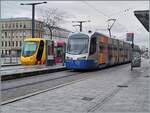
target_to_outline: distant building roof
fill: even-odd
[[[135,15],[145,28],[148,32],[149,30],[149,10],[142,10],[138,11],[134,11],[134,13]]]
[[[19,18],[1,18],[0,21],[5,21],[3,22],[8,21],[18,21],[25,20],[23,21],[30,20],[31,21],[33,19],[26,17],[21,17]],[[41,22],[43,21],[36,20],[35,21]]]
[[[27,17],[19,17],[17,18],[2,18],[1,17],[0,22],[13,21],[19,21],[23,20],[24,21],[28,21],[26,20],[32,21],[32,19]],[[58,27],[54,27],[54,29],[60,30],[68,32],[72,32],[68,30],[67,29]],[[35,21],[40,22],[44,23],[42,21],[34,19],[36,20]]]

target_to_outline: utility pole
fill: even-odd
[[[90,22],[90,20],[86,21],[72,21],[72,23],[80,23],[76,25],[73,25],[73,28],[75,26],[79,26],[80,28],[80,32],[82,32],[82,24],[86,22]]]
[[[117,19],[108,19],[107,22],[113,21],[112,25],[110,25],[110,27],[108,23],[108,28],[106,29],[108,29],[110,38],[111,38],[111,29],[113,26],[116,20]]]
[[[0,22],[0,36],[1,38],[2,36],[2,27],[1,26],[2,26]],[[0,59],[2,55],[2,48],[1,50],[2,46],[1,48],[2,45],[0,43]],[[1,18],[1,6],[0,8],[0,20]],[[1,66],[2,60],[0,60],[0,68],[1,70]],[[2,42],[2,39],[0,38],[0,42]],[[1,0],[0,1],[0,7],[1,5]],[[1,71],[0,73],[1,75]],[[1,77],[0,79],[1,81]],[[1,100],[1,96],[0,98]]]
[[[132,54],[131,59],[132,57],[131,66],[131,72],[133,69],[133,58],[134,46],[134,38],[132,38],[132,45],[131,43],[132,49]]]
[[[36,37],[35,36],[34,34],[35,28],[35,5],[47,3],[48,2],[40,2],[36,3],[25,3],[27,4],[22,3],[19,5],[32,5],[32,38]]]
[[[10,51],[10,63],[12,63],[12,53],[13,43],[12,45],[13,41],[12,43],[13,40],[11,39],[15,37],[13,37],[14,35],[13,36],[14,32],[13,30],[15,29],[12,28],[13,24],[13,19],[11,17],[10,21],[11,21],[10,25],[11,23],[11,30],[10,34],[11,32],[10,39],[10,48],[11,46]]]
[[[133,69],[133,59],[134,47],[134,33],[127,33],[126,35],[127,39],[125,40],[130,41],[132,42],[131,47],[131,72]]]

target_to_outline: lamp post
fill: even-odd
[[[38,2],[36,3],[25,3],[27,4],[22,3],[19,5],[32,5],[32,38],[36,37],[34,36],[35,26],[35,5],[47,3],[48,2]]]
[[[113,21],[113,22],[109,27],[109,25],[108,23],[108,27],[107,30],[108,28],[110,39],[111,37],[111,29],[116,21],[116,19],[108,19],[107,22]]]

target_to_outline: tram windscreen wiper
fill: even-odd
[[[82,52],[86,49],[86,45],[84,48],[82,48],[80,52],[79,53],[79,54],[84,53]]]

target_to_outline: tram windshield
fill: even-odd
[[[89,39],[87,35],[74,35],[70,37],[69,37],[67,49],[67,53],[74,54],[79,54],[88,53],[88,45]]]
[[[22,56],[30,56],[34,54],[36,50],[37,46],[37,42],[24,42],[24,44],[22,52]]]

